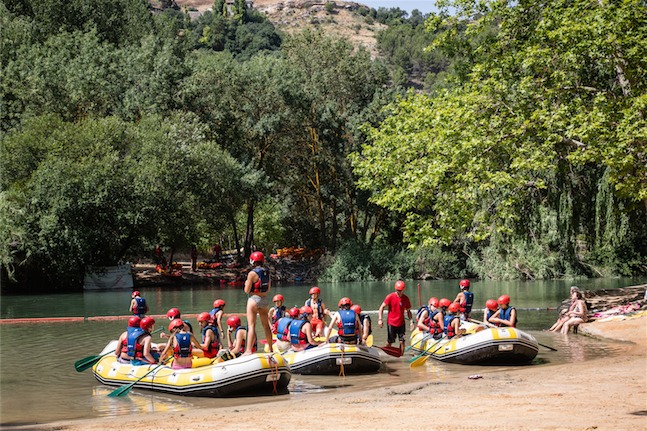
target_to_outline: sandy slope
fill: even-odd
[[[625,355],[598,359],[582,363],[539,367],[510,367],[489,373],[481,380],[468,380],[469,368],[461,375],[456,376],[456,385],[431,380],[399,386],[383,387],[365,391],[342,394],[313,394],[306,399],[296,399],[239,407],[204,409],[191,412],[156,414],[52,423],[37,429],[78,431],[95,430],[139,430],[143,431],[174,430],[204,430],[210,428],[241,430],[315,429],[320,430],[452,430],[647,430],[647,317],[618,321],[595,322],[580,326],[580,332],[621,339],[633,342]]]

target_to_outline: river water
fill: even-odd
[[[1,296],[0,301],[0,315],[1,319],[34,318],[30,323],[0,323],[0,426],[32,424],[61,420],[124,415],[146,412],[182,411],[197,408],[250,404],[255,402],[253,397],[214,399],[181,397],[134,390],[126,397],[113,398],[106,395],[113,389],[100,385],[89,370],[78,374],[73,367],[74,362],[87,356],[98,354],[109,341],[116,338],[124,329],[126,319],[87,320],[56,322],[42,320],[48,317],[66,317],[127,316],[131,291],[119,291],[53,295],[21,296]],[[511,304],[518,309],[519,327],[534,335],[540,343],[556,348],[557,352],[543,348],[531,366],[549,366],[553,364],[583,361],[604,355],[622,354],[628,347],[623,343],[597,340],[577,335],[564,336],[541,331],[553,323],[557,315],[556,309],[568,295],[570,285],[576,284],[583,289],[595,290],[629,286],[646,283],[647,277],[566,281],[501,282],[493,281],[473,281],[471,290],[475,293],[475,308],[482,308],[486,300],[507,293],[512,299]],[[484,374],[500,368],[446,364],[430,360],[425,367],[410,369],[406,360],[393,358],[379,374],[346,377],[294,375],[289,386],[290,394],[273,397],[277,400],[325,391],[349,391],[435,379],[448,379],[459,373]],[[220,297],[226,301],[225,313],[239,313],[243,318],[246,298],[241,288],[205,286],[201,287],[139,289],[147,301],[152,315],[164,315],[169,308],[177,306],[184,314],[191,315],[210,310],[215,299]],[[375,313],[385,296],[393,290],[393,282],[319,284],[323,300],[330,309],[335,309],[339,298],[347,296],[369,313]],[[459,291],[458,280],[409,282],[405,292],[411,300],[414,310],[431,296],[454,298]],[[271,294],[282,293],[286,306],[302,305],[307,298],[310,285],[284,285],[274,286]],[[385,345],[387,329],[380,329],[373,314],[375,345]],[[165,326],[167,319],[158,319],[157,328]]]

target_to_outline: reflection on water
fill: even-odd
[[[89,370],[78,374],[72,364],[85,357],[98,354],[110,340],[115,339],[125,329],[126,320],[90,321],[60,323],[0,324],[0,425],[49,422],[57,420],[126,415],[141,412],[183,411],[198,408],[246,405],[258,402],[255,397],[217,399],[181,397],[134,389],[127,397],[113,398],[106,396],[112,389],[99,385]],[[473,290],[479,304],[489,297],[496,297],[503,292],[510,294],[519,310],[520,327],[534,335],[539,342],[555,348],[556,352],[543,348],[531,367],[586,361],[602,356],[621,355],[629,349],[627,343],[597,340],[579,335],[563,335],[540,331],[551,325],[557,316],[557,311],[547,309],[557,307],[568,295],[569,281],[552,282],[473,282]],[[404,358],[391,358],[379,374],[341,377],[337,376],[294,376],[289,386],[290,394],[263,398],[264,402],[324,392],[340,393],[424,381],[447,382],[459,375],[483,374],[509,369],[505,367],[464,366],[428,360],[425,366],[410,369],[408,361],[412,356],[409,351]],[[130,301],[129,292],[95,292],[88,294],[49,295],[22,297],[1,297],[1,318],[19,317],[125,315]],[[220,297],[227,301],[227,312],[244,311],[245,298],[238,289],[216,289],[204,287],[188,289],[141,289],[154,314],[165,314],[167,309],[177,305],[185,315],[210,310],[214,299]],[[329,306],[336,303],[340,296],[349,296],[366,310],[376,310],[386,294],[392,291],[392,282],[322,284],[322,297]],[[432,295],[453,298],[457,292],[458,281],[421,282],[420,297],[425,299]],[[287,305],[302,304],[308,296],[309,286],[284,286],[275,289],[285,296]],[[386,330],[374,327],[375,345],[386,345]],[[408,283],[407,293],[414,305],[418,305],[417,283]],[[621,286],[640,283],[644,280],[611,281]],[[156,327],[164,326],[167,322],[161,319]],[[579,282],[584,289],[593,287]],[[612,287],[607,283],[598,287]]]

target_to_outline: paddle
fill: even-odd
[[[471,319],[467,319],[473,323],[482,324],[490,328],[494,328],[496,327],[488,322],[484,322],[469,318]],[[558,350],[550,346],[537,342],[538,345],[546,348],[552,351],[558,351]]]
[[[163,363],[159,364],[150,370],[141,377],[136,380],[135,381],[120,387],[108,394],[108,396],[113,397],[117,397],[127,395],[134,385],[140,381],[159,368],[165,365],[169,361],[174,358],[172,357],[167,358]]]
[[[417,344],[421,347],[422,347],[422,343],[429,339],[429,338],[433,337],[433,334],[431,333],[426,334],[428,335],[423,336],[423,338],[416,342],[412,344],[403,351],[406,352],[411,349]]]
[[[373,335],[371,334],[369,334],[365,342],[366,346],[368,347],[372,347],[373,345]]]
[[[415,367],[424,365],[429,357],[435,353],[441,346],[437,349],[427,355],[428,352],[446,338],[446,334],[434,343],[422,353],[415,357],[410,360],[410,367]]]
[[[383,351],[387,354],[396,357],[401,357],[402,355],[400,348],[398,348],[390,346],[375,346]]]
[[[104,357],[114,352],[115,351],[110,351],[102,355],[95,355],[86,357],[80,360],[76,361],[74,365],[77,372],[81,372],[92,367]],[[151,335],[158,332],[164,328],[159,328],[151,333]]]

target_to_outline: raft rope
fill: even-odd
[[[271,373],[273,385],[273,395],[278,395],[277,387],[278,381],[280,378],[280,373],[278,367],[278,361],[274,358],[274,354],[271,354],[267,356],[268,362],[271,368]]]
[[[345,377],[344,360],[344,354],[345,348],[344,344],[340,344],[339,347],[339,348],[341,352],[340,371],[339,376]]]

